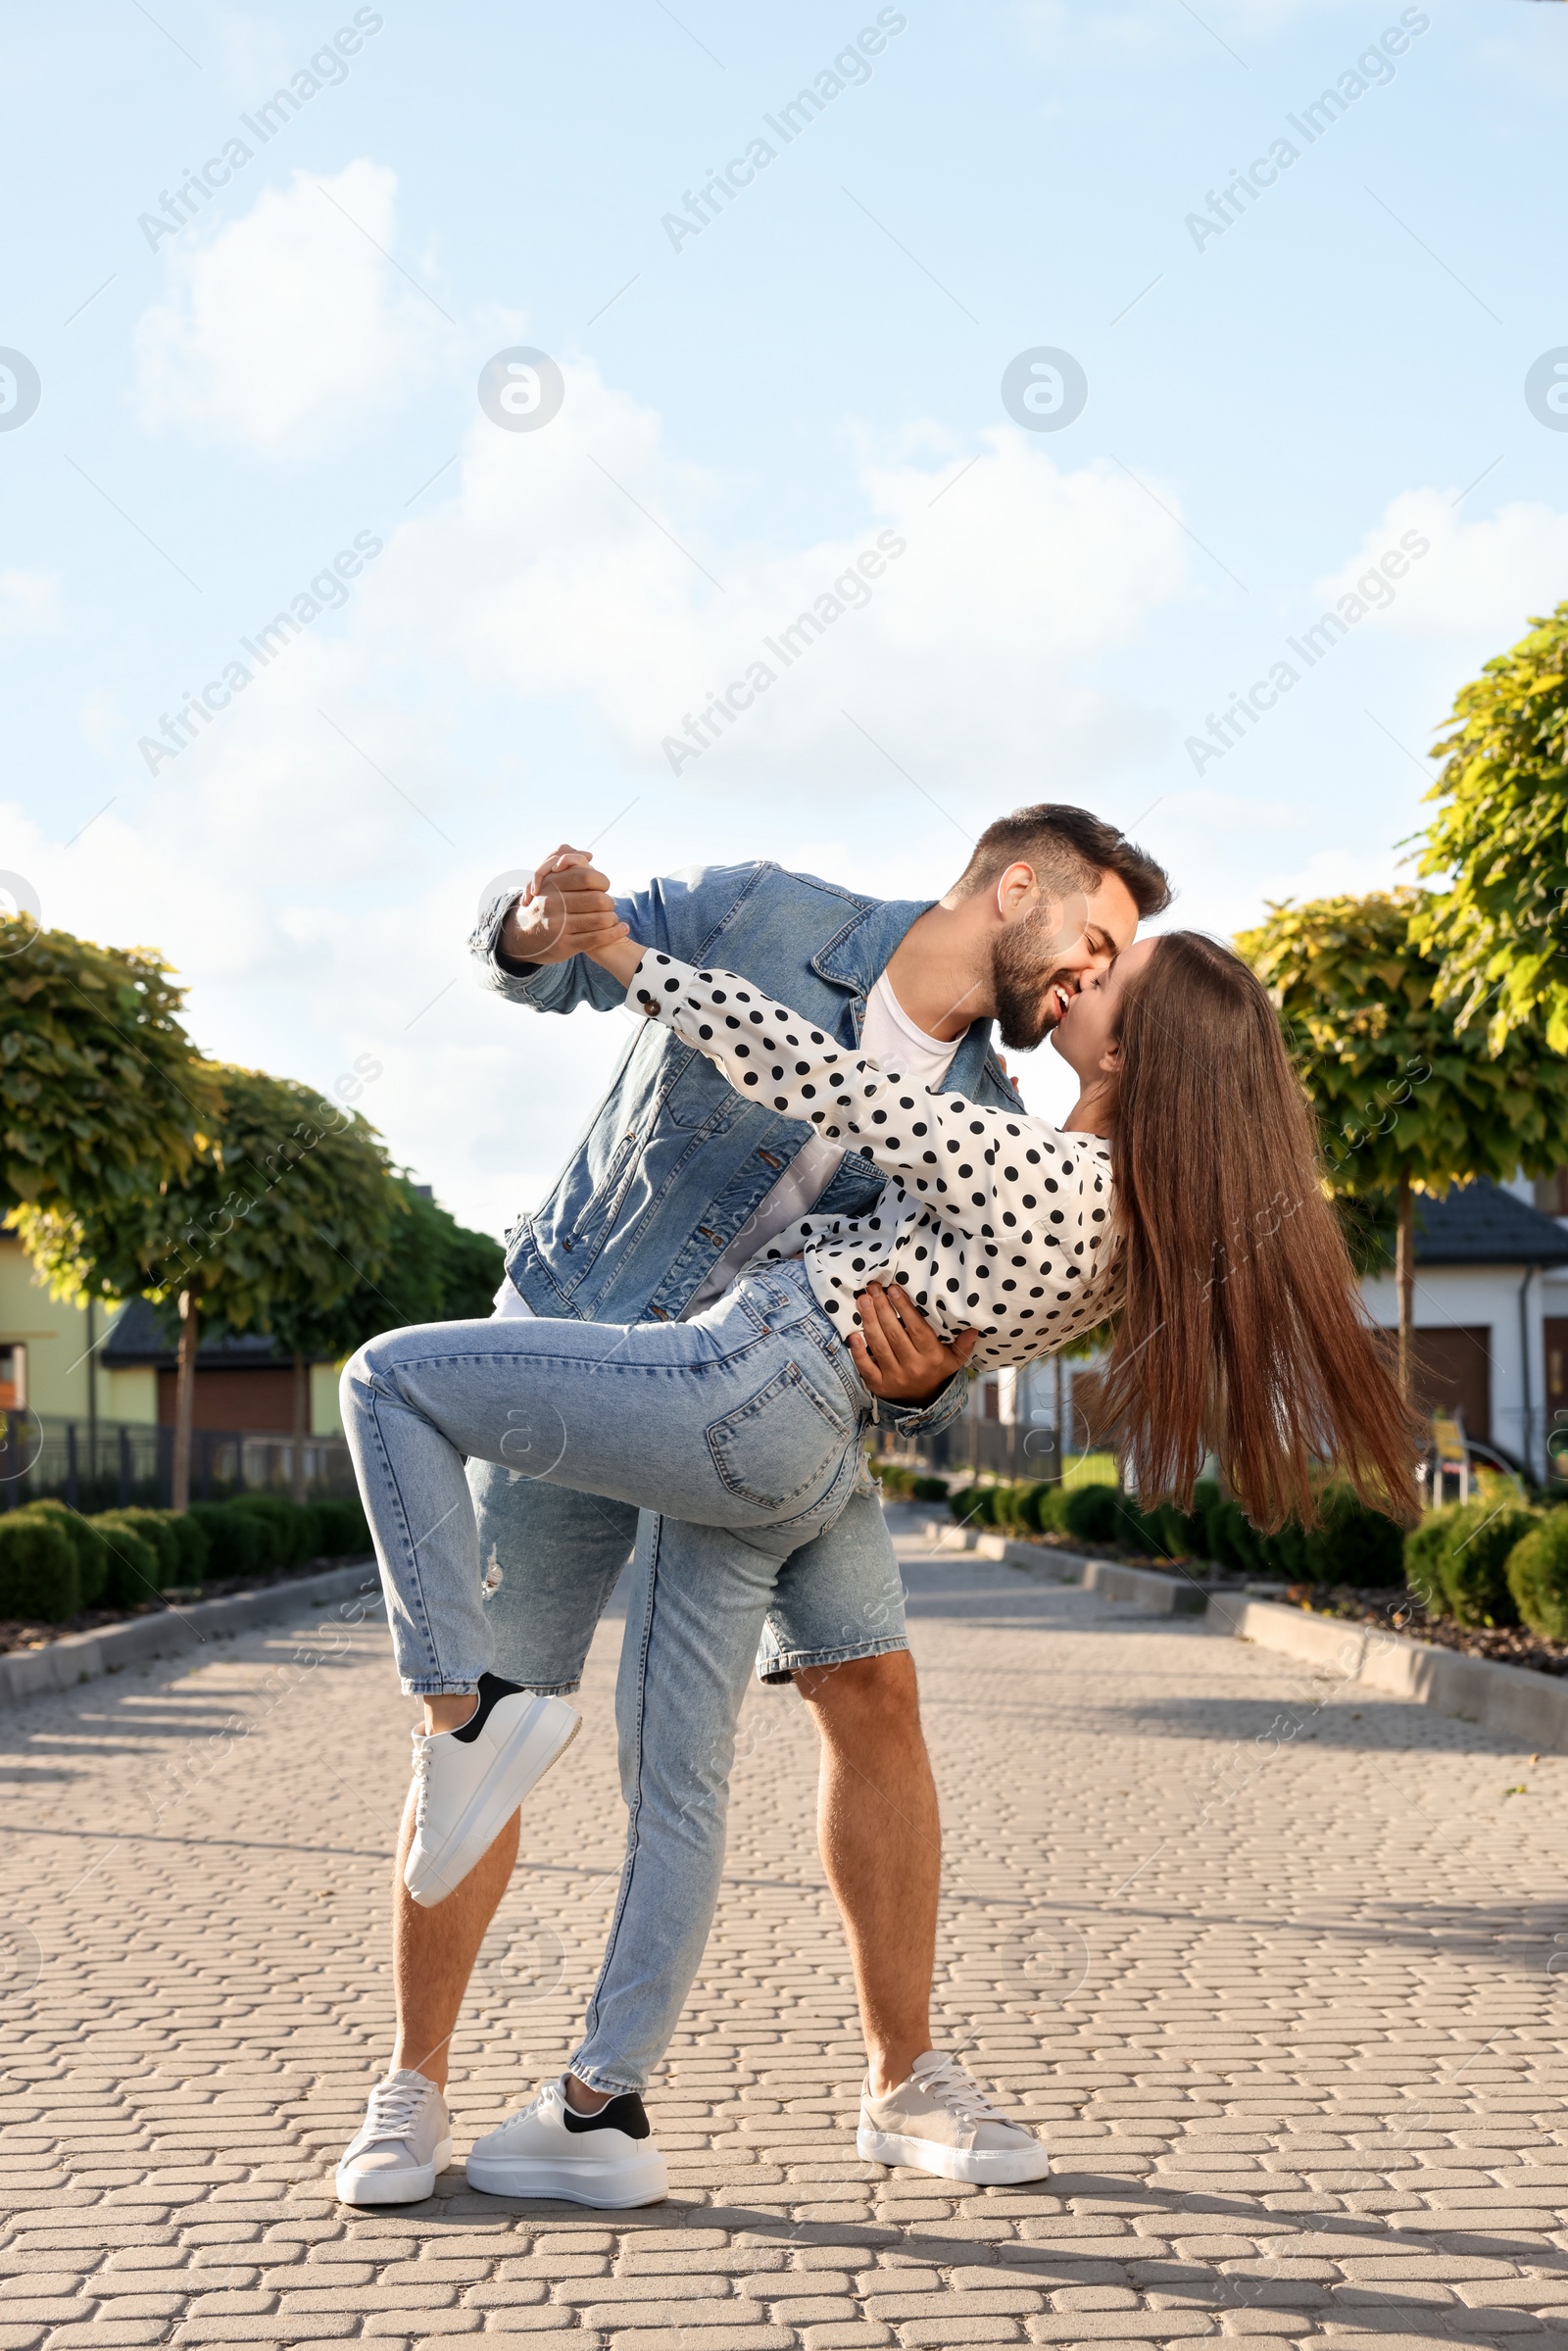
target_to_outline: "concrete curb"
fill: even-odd
[[[1232,1636],[1316,1666],[1365,1690],[1425,1704],[1442,1713],[1485,1727],[1530,1750],[1568,1750],[1568,1679],[1433,1646],[1370,1626],[1356,1625],[1263,1601],[1239,1598],[1224,1627]]]
[[[56,1693],[132,1663],[176,1655],[248,1631],[274,1618],[373,1592],[372,1606],[380,1607],[380,1584],[372,1556],[316,1574],[298,1577],[257,1591],[167,1609],[93,1632],[66,1636],[42,1647],[0,1655],[0,1707],[19,1703],[34,1695]]]
[[[1207,1614],[1207,1629],[1297,1659],[1371,1692],[1403,1698],[1489,1729],[1530,1751],[1568,1751],[1568,1679],[1441,1648],[1391,1632],[1248,1596],[1233,1587],[1211,1587],[1173,1575],[1030,1544],[929,1518],[920,1530],[938,1548],[966,1551],[1025,1568],[1056,1560],[1082,1569],[1082,1585],[1102,1598],[1130,1604],[1139,1614]]]
[[[1145,1570],[1060,1548],[1036,1545],[942,1520],[928,1519],[921,1524],[924,1537],[942,1549],[967,1551],[1016,1567],[1041,1568],[1058,1562],[1079,1569],[1081,1586],[1112,1603],[1127,1603],[1143,1614],[1201,1614],[1206,1609],[1209,1587],[1176,1575]]]

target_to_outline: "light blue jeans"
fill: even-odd
[[[616,1912],[573,2072],[599,2089],[644,2088],[674,2029],[706,1941],[720,1877],[735,1722],[764,1624],[781,1671],[905,1647],[901,1581],[874,1492],[860,1475],[859,1436],[870,1404],[846,1347],[812,1298],[802,1267],[790,1264],[746,1279],[695,1321],[625,1328],[526,1320],[429,1326],[386,1334],[360,1351],[343,1375],[343,1412],[377,1547],[404,1689],[425,1693],[470,1690],[485,1669],[537,1688],[570,1688],[637,1525],[637,1567],[616,1700],[630,1831]],[[496,1556],[520,1526],[538,1533],[526,1561]],[[495,1588],[491,1608],[479,1596],[485,1567]],[[479,1468],[485,1461],[514,1474],[504,1483]],[[477,1524],[462,1457],[480,1495]]]

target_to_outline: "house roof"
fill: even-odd
[[[150,1301],[136,1297],[125,1303],[102,1348],[101,1360],[108,1369],[147,1366],[173,1368],[177,1360],[175,1346]],[[292,1357],[283,1351],[270,1333],[217,1334],[199,1341],[197,1360],[199,1370],[217,1370],[282,1367],[292,1364]]]
[[[1478,1179],[1439,1199],[1417,1198],[1414,1208],[1415,1259],[1420,1266],[1472,1265],[1545,1266],[1568,1265],[1568,1228],[1486,1179]]]

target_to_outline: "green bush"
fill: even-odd
[[[1216,1497],[1205,1510],[1204,1519],[1208,1556],[1218,1565],[1231,1572],[1259,1576],[1266,1572],[1266,1561],[1260,1538],[1233,1497],[1217,1494]]]
[[[993,1487],[973,1485],[950,1493],[949,1507],[954,1517],[959,1524],[988,1527],[995,1524],[994,1514],[997,1490]]]
[[[1116,1510],[1115,1530],[1108,1540],[1121,1547],[1149,1556],[1154,1555],[1161,1549],[1156,1521],[1152,1515],[1145,1512],[1134,1497],[1118,1489],[1111,1489]]]
[[[197,1586],[202,1582],[207,1571],[209,1552],[209,1540],[203,1527],[188,1511],[181,1513],[168,1513],[179,1550],[179,1566],[178,1583],[187,1586]]]
[[[191,1504],[189,1515],[205,1535],[209,1545],[205,1574],[216,1580],[263,1572],[272,1559],[274,1545],[270,1528],[259,1518],[229,1502],[197,1502]]]
[[[275,1554],[271,1564],[284,1569],[300,1566],[322,1551],[320,1523],[313,1506],[299,1504],[282,1494],[243,1494],[236,1496],[230,1506],[251,1512],[275,1530]]]
[[[1114,1488],[1100,1484],[1090,1484],[1068,1489],[1062,1509],[1062,1519],[1066,1532],[1081,1541],[1109,1544],[1116,1541],[1123,1524],[1120,1497]]]
[[[1223,1497],[1218,1484],[1210,1480],[1200,1480],[1195,1487],[1191,1523],[1194,1535],[1195,1555],[1211,1560],[1215,1559],[1209,1528],[1209,1516],[1222,1502]]]
[[[1276,1531],[1266,1534],[1251,1530],[1264,1564],[1264,1570],[1270,1579],[1295,1584],[1312,1580],[1308,1538],[1298,1523],[1292,1520]]]
[[[73,1549],[77,1569],[80,1607],[87,1608],[97,1605],[108,1589],[111,1562],[107,1545],[91,1521],[57,1497],[45,1497],[24,1506],[27,1513],[46,1516],[61,1528]]]
[[[1325,1487],[1318,1497],[1318,1523],[1306,1537],[1304,1548],[1306,1572],[1313,1582],[1324,1585],[1342,1585],[1361,1589],[1398,1585],[1403,1577],[1403,1532],[1392,1519],[1362,1503],[1350,1485],[1336,1480]]]
[[[54,1516],[37,1510],[20,1509],[0,1515],[0,1617],[56,1624],[75,1616],[81,1604],[79,1575],[75,1550],[70,1536]]]
[[[358,1495],[318,1498],[311,1506],[316,1515],[319,1549],[322,1554],[333,1557],[370,1551],[373,1546],[363,1506]],[[912,1498],[931,1498],[921,1494],[921,1488],[934,1482],[915,1477],[905,1471],[908,1483],[906,1490]],[[947,1490],[945,1481],[935,1481],[944,1499]]]
[[[1021,1536],[1035,1531],[1034,1506],[1034,1488],[1032,1482],[1017,1482],[998,1488],[995,1515],[996,1524],[1009,1535]]]
[[[113,1513],[122,1527],[127,1527],[137,1534],[154,1553],[158,1563],[156,1581],[159,1589],[180,1583],[181,1547],[171,1523],[171,1514],[162,1509],[149,1506],[129,1505]]]
[[[162,1567],[159,1551],[141,1529],[134,1525],[132,1512],[98,1513],[91,1522],[104,1540],[109,1555],[108,1579],[103,1596],[107,1605],[125,1607],[137,1606],[155,1597],[161,1589]]]
[[[141,1534],[156,1552],[159,1560],[159,1588],[184,1587],[200,1584],[207,1559],[207,1539],[199,1525],[186,1514],[159,1508],[133,1506],[113,1514]]]
[[[1450,1611],[1443,1574],[1443,1562],[1448,1547],[1451,1527],[1460,1505],[1452,1504],[1428,1511],[1419,1524],[1405,1535],[1403,1549],[1405,1581],[1412,1597],[1433,1617],[1443,1617]]]
[[[1049,1534],[1065,1532],[1064,1510],[1068,1492],[1059,1484],[1042,1486],[1037,1489],[1035,1500],[1035,1524],[1038,1532]]]
[[[1568,1506],[1549,1510],[1510,1552],[1506,1566],[1506,1580],[1520,1617],[1527,1629],[1541,1637],[1559,1641],[1568,1640]]]
[[[1509,1555],[1539,1522],[1539,1514],[1522,1505],[1489,1495],[1461,1505],[1447,1525],[1446,1542],[1437,1562],[1446,1608],[1461,1626],[1511,1627],[1519,1622],[1517,1604],[1506,1578]]]
[[[910,1499],[940,1502],[948,1500],[950,1490],[949,1481],[937,1475],[921,1475],[913,1478],[909,1490]],[[372,1548],[368,1524],[364,1519],[363,1506],[354,1504],[360,1510],[361,1522],[365,1527],[365,1549]],[[346,1547],[361,1547],[357,1544]]]

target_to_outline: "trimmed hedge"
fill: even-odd
[[[21,1515],[44,1515],[61,1528],[72,1547],[76,1562],[80,1607],[87,1608],[97,1605],[108,1589],[112,1564],[108,1544],[94,1523],[56,1497],[46,1497],[24,1505]]]
[[[1461,1505],[1454,1503],[1428,1511],[1419,1524],[1404,1536],[1403,1561],[1406,1584],[1413,1598],[1432,1616],[1446,1616],[1450,1611],[1442,1565],[1449,1543],[1451,1527]]]
[[[272,1561],[273,1546],[270,1532],[255,1514],[238,1509],[230,1502],[193,1501],[189,1515],[202,1530],[208,1540],[207,1575],[215,1580],[263,1572]]]
[[[115,1511],[97,1514],[92,1522],[105,1540],[109,1554],[109,1571],[103,1597],[105,1605],[122,1607],[139,1606],[155,1596],[162,1588],[163,1567],[159,1551],[143,1530],[135,1526],[130,1513]]]
[[[1403,1532],[1393,1520],[1363,1504],[1350,1485],[1335,1480],[1320,1494],[1318,1523],[1305,1538],[1304,1560],[1307,1575],[1314,1583],[1364,1588],[1398,1586],[1403,1580]]]
[[[273,1530],[274,1551],[270,1564],[287,1570],[322,1553],[321,1524],[314,1505],[298,1503],[280,1494],[241,1494],[235,1497],[228,1507],[251,1513]]]
[[[311,1558],[368,1551],[372,1544],[358,1497],[332,1497],[304,1507],[282,1497],[256,1495],[221,1503],[196,1502],[186,1514],[135,1506],[86,1517],[51,1496],[0,1514],[0,1617],[57,1624],[96,1606],[137,1607],[169,1588],[195,1586],[206,1576],[236,1576],[300,1564]]]
[[[1085,1543],[1114,1546],[1155,1558],[1207,1560],[1230,1572],[1290,1583],[1345,1584],[1360,1588],[1399,1584],[1403,1568],[1403,1532],[1394,1521],[1362,1504],[1351,1487],[1337,1481],[1324,1486],[1319,1500],[1319,1522],[1309,1534],[1294,1521],[1270,1535],[1254,1528],[1235,1501],[1210,1480],[1197,1485],[1191,1513],[1166,1500],[1145,1510],[1136,1498],[1113,1485],[1091,1483],[1068,1487],[1030,1482],[959,1488],[950,1495],[950,1509],[958,1523],[997,1528],[1012,1534],[1061,1533]]]
[[[1568,1640],[1568,1507],[1558,1507],[1546,1512],[1511,1551],[1506,1562],[1506,1583],[1523,1624],[1539,1637],[1559,1641]]]
[[[49,1623],[62,1622],[76,1614],[80,1605],[80,1588],[76,1554],[72,1539],[54,1516],[36,1510],[21,1509],[0,1515],[0,1616],[10,1619]]]
[[[1511,1552],[1540,1524],[1540,1513],[1520,1503],[1499,1504],[1490,1495],[1459,1506],[1446,1526],[1446,1540],[1438,1557],[1438,1568],[1447,1611],[1463,1626],[1511,1627],[1519,1622],[1518,1607],[1505,1572]]]

